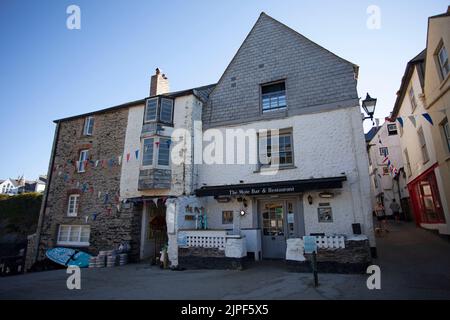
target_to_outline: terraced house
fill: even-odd
[[[49,187],[44,201],[37,234],[29,243],[38,251],[29,250],[31,256],[42,260],[45,249],[56,246],[75,246],[92,253],[113,248],[125,241],[130,243],[132,259],[156,258],[163,243],[168,245],[168,256],[172,266],[215,267],[243,261],[247,257],[285,259],[301,263],[304,259],[300,246],[302,236],[314,234],[338,249],[331,255],[337,262],[363,264],[370,260],[369,247],[375,248],[367,157],[357,90],[358,66],[339,57],[276,20],[262,13],[219,80],[216,84],[170,93],[168,78],[158,70],[152,78],[149,97],[107,109],[56,121],[56,131],[49,172]],[[244,149],[235,148],[234,141],[243,136],[235,132],[245,133]],[[213,155],[214,161],[204,160],[205,154]],[[352,252],[357,247],[359,255]]]

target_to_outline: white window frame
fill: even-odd
[[[91,136],[93,133],[94,122],[94,118],[93,116],[89,116],[85,118],[85,121],[83,131],[83,135],[87,136]]]
[[[445,118],[441,125],[443,134],[444,143],[446,146],[446,152],[449,153],[450,153],[450,126],[449,122],[447,118]]]
[[[408,150],[405,148],[403,152],[404,153],[406,168],[406,172],[409,178],[412,174],[412,172],[410,162]]]
[[[408,89],[408,94],[410,102],[412,108],[412,112],[414,112],[417,107],[417,102],[415,96],[414,87],[413,89],[412,84],[409,90]]]
[[[444,45],[442,43],[437,51],[437,60],[441,77],[442,77],[442,80],[445,80],[450,73],[450,68],[449,61],[448,52]],[[441,52],[444,52],[446,57],[446,60],[444,61],[441,60]]]
[[[169,153],[169,164],[167,165],[163,165],[159,164],[159,154],[161,143],[161,139],[166,140],[171,140],[171,138],[170,137],[162,136],[150,136],[143,139],[142,138],[141,146],[141,150],[143,150],[142,158],[141,163],[141,168],[143,169],[158,168],[165,169],[169,169],[171,166],[171,148],[172,144],[170,142]],[[149,139],[153,139],[153,151],[152,164],[146,165],[145,166],[143,162],[144,160],[144,141]],[[156,143],[158,143],[158,147],[155,147]]]
[[[387,124],[387,127],[388,135],[397,135],[398,133],[398,128],[396,124],[394,123],[389,123],[391,124]],[[395,133],[390,133],[394,131],[395,131]],[[396,129],[391,129],[393,127]]]
[[[79,158],[78,167],[77,169],[78,173],[82,173],[85,172],[85,165],[84,161],[87,160],[88,160],[89,153],[89,149],[82,149],[84,150],[80,150],[79,154]]]
[[[89,246],[90,244],[89,239],[90,241],[90,226],[88,225],[60,225],[58,229],[57,245],[76,246]],[[63,227],[68,228],[68,235],[66,240],[61,240],[61,228]],[[81,236],[83,229],[88,229],[88,241],[81,241]],[[76,241],[72,241],[70,240],[72,232],[72,231],[79,228],[77,240]]]
[[[169,123],[169,124],[173,123],[173,117],[174,101],[173,99],[163,98],[160,99],[159,114],[159,121],[163,123]],[[162,119],[161,117],[163,113],[163,103],[164,101],[168,101],[171,103],[170,112],[170,119],[167,121]]]
[[[277,81],[270,83],[261,84],[260,89],[261,109],[261,113],[264,114],[271,113],[269,112],[283,111],[287,109],[287,102],[286,85],[286,81],[284,80],[279,80],[281,81]],[[284,90],[282,90],[270,93],[264,93],[263,95],[263,88],[275,85],[279,85],[277,84],[284,84]],[[264,108],[264,99],[267,98],[268,96],[270,100],[269,104],[269,108],[265,109]],[[276,98],[276,102],[277,106],[275,107],[270,107],[272,104],[271,98]],[[284,99],[285,104],[280,106],[280,97],[283,97]]]
[[[67,216],[70,217],[76,217],[78,214],[79,205],[79,201],[80,195],[78,194],[72,194],[70,195],[69,195],[67,207]],[[73,207],[71,211],[71,202],[73,198]]]
[[[260,150],[261,146],[260,139],[268,139],[269,133],[270,133],[268,130],[267,134],[258,134],[258,161],[260,169],[271,168],[289,168],[295,166],[294,147],[294,140],[293,133],[292,129],[280,129],[277,136],[273,136],[278,138],[278,140],[283,136],[290,136],[291,150],[290,149],[292,162],[286,163],[281,164],[279,158],[278,159],[277,164],[264,164],[260,162],[261,157],[267,157],[267,141],[265,145],[266,147],[266,151]],[[280,153],[280,150],[277,152]],[[278,145],[279,147],[279,140]]]
[[[158,117],[159,102],[157,97],[153,98],[150,98],[146,100],[144,116],[144,123],[149,123],[157,121]],[[147,119],[148,107],[149,100],[150,101],[156,101],[156,104],[155,115],[154,119]]]
[[[419,140],[419,144],[421,151],[423,163],[425,163],[429,161],[430,160],[425,137],[422,126],[420,127],[417,132]]]

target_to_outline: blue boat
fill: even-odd
[[[81,268],[89,267],[89,262],[91,255],[89,254],[75,249],[59,247],[55,247],[46,251],[46,255],[49,259],[58,264],[65,266],[77,266]]]

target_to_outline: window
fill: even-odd
[[[88,154],[89,150],[81,150],[80,153],[79,157],[78,170],[79,173],[84,172],[85,172],[85,165],[87,161],[88,157]]]
[[[57,244],[60,245],[83,246],[89,246],[90,230],[90,226],[86,225],[60,225],[59,228]]]
[[[90,116],[85,119],[85,120],[83,132],[83,135],[92,135],[93,131],[94,121],[94,117]]]
[[[222,211],[222,224],[232,224],[233,222],[233,211]]]
[[[142,166],[155,166],[153,165],[161,166],[165,166],[163,167],[169,166],[170,162],[170,151],[171,139],[162,137],[153,137],[144,139],[143,144],[143,155]]]
[[[450,68],[447,50],[446,50],[445,46],[442,45],[438,52],[437,59],[438,57],[439,66],[442,78],[445,79],[449,73],[450,72]]]
[[[381,147],[379,148],[380,156],[384,156],[385,157],[389,154],[388,149],[388,147]]]
[[[286,108],[286,99],[285,86],[285,82],[281,82],[273,84],[261,86],[261,91],[262,111],[263,113],[278,110],[282,110]]]
[[[333,222],[332,208],[330,207],[319,207],[318,210],[318,222],[321,223],[328,223]]]
[[[72,217],[73,217],[77,216],[79,204],[79,196],[78,194],[74,194],[69,196],[67,214],[67,216]]]
[[[154,138],[147,138],[149,139],[144,139],[143,146],[143,161],[142,165],[145,166],[153,165],[154,143]]]
[[[447,147],[447,151],[450,152],[450,128],[447,117],[443,122],[442,124],[442,128],[444,137],[444,141]]]
[[[167,138],[160,138],[159,140],[158,161],[158,165],[163,166],[167,166],[169,165],[170,151],[170,144],[171,140]]]
[[[173,101],[174,100],[162,98],[161,101],[160,120],[162,122],[168,123],[172,123],[173,102]]]
[[[419,142],[421,150],[423,162],[426,163],[428,160],[429,162],[429,157],[428,153],[425,139],[424,135],[423,130],[422,128],[419,128],[418,132]]]
[[[409,91],[409,97],[412,108],[412,112],[413,111],[416,109],[417,105],[414,92],[412,85]]]
[[[144,123],[158,121],[163,123],[170,124],[172,123],[174,102],[173,99],[158,97],[154,97],[156,98],[151,98],[146,100],[146,106],[144,118]]]
[[[158,120],[157,119],[157,112],[158,98],[151,98],[153,99],[148,99],[146,103],[145,118],[145,122],[154,121]]]
[[[406,165],[406,172],[408,176],[408,177],[412,175],[411,167],[410,162],[409,155],[407,149],[405,149],[404,152],[405,161]]]
[[[266,166],[275,165],[286,166],[293,165],[292,133],[293,132],[286,132],[284,133],[280,132],[280,134],[276,136],[271,137],[270,132],[266,135],[261,135],[259,145],[260,149],[260,153],[259,157],[261,164]]]
[[[386,166],[381,167],[383,168],[383,175],[389,175],[389,168]]]
[[[397,135],[397,128],[396,124],[388,124],[387,126],[388,134],[389,136],[393,135]]]

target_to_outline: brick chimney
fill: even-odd
[[[168,93],[169,91],[169,81],[165,74],[161,74],[160,68],[156,68],[155,75],[151,76],[150,89],[150,96],[153,96],[161,94]]]

